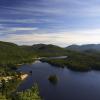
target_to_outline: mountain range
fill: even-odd
[[[67,47],[66,48],[66,49],[75,51],[79,51],[90,52],[99,52],[100,50],[100,44],[87,44],[85,45],[71,45]]]
[[[73,51],[75,54],[76,50],[78,53],[78,51],[85,52],[100,52],[100,44],[95,44],[79,45],[71,45],[65,48],[62,48],[58,46],[50,44],[36,44],[31,46],[23,45],[25,46],[20,46],[16,44],[7,42],[0,41],[0,63],[5,63],[5,60],[8,64],[9,62],[11,63],[12,61],[16,63],[17,62],[27,61],[26,60],[26,59],[30,59],[38,56],[57,56],[68,55],[70,52],[71,50],[71,54]]]

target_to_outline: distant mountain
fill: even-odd
[[[65,48],[69,50],[79,51],[92,52],[99,52],[100,50],[100,44],[88,44],[86,45],[71,45]]]

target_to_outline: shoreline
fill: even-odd
[[[21,81],[22,80],[26,79],[29,75],[25,73],[26,74],[23,74],[19,77],[21,77]]]
[[[5,80],[7,82],[9,80],[13,79],[15,77],[11,76],[4,76],[6,77],[2,76],[4,77],[0,77],[0,81],[3,80]],[[22,80],[26,79],[29,75],[30,74],[25,74],[27,73],[20,75],[21,80]]]

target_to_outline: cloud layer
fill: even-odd
[[[73,31],[54,33],[44,33],[44,34],[42,33],[41,35],[36,33],[32,33],[28,34],[29,33],[25,34],[10,34],[9,36],[9,34],[4,37],[0,37],[0,40],[8,41],[18,43],[16,44],[23,45],[31,45],[40,43],[51,44],[59,45],[63,47],[68,46],[66,45],[77,44],[88,44],[86,43],[91,44],[96,43],[100,43],[100,36],[99,32],[100,34],[100,29],[93,30],[92,28],[92,30],[88,30],[80,31],[82,30],[78,31]],[[94,32],[98,32],[95,34],[94,36]],[[80,34],[81,33],[83,34]]]
[[[99,7],[100,1],[98,0],[1,0],[0,3],[0,40],[9,41],[14,42],[19,44],[23,44],[46,43],[51,43],[64,46],[69,44],[76,43],[80,44],[83,43],[99,43],[100,31],[100,5]]]

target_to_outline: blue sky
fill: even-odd
[[[52,44],[58,45],[61,46],[66,46],[72,44],[83,44],[100,43],[100,0],[0,0],[0,40],[3,41],[13,42],[18,44],[21,45],[25,44],[30,45],[39,43]]]

